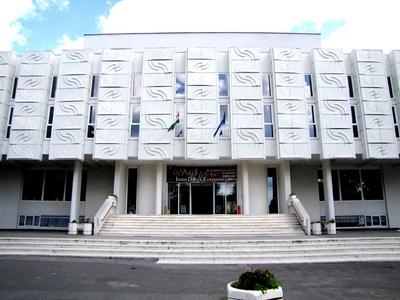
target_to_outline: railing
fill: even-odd
[[[108,197],[102,205],[96,214],[94,218],[94,235],[100,234],[99,233],[105,222],[108,216],[112,210],[115,211],[115,207],[117,206],[118,200],[117,196],[108,196]]]
[[[288,206],[292,208],[296,215],[299,220],[300,221],[304,231],[305,231],[306,235],[310,235],[311,233],[311,221],[309,216],[307,212],[301,202],[297,197],[296,195],[292,194],[289,198]]]

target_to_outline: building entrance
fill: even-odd
[[[195,183],[191,184],[192,204],[192,214],[212,214],[214,213],[213,196],[214,195],[213,190],[213,184],[193,184]]]

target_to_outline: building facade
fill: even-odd
[[[93,217],[108,195],[118,195],[117,213],[124,214],[258,214],[283,213],[288,211],[287,201],[291,193],[296,193],[313,220],[336,218],[337,228],[400,228],[400,197],[399,132],[397,112],[400,108],[400,51],[395,50],[388,54],[378,50],[355,50],[345,54],[339,49],[321,49],[319,35],[263,33],[170,33],[166,34],[120,34],[86,35],[84,49],[66,50],[59,55],[48,51],[31,51],[18,56],[11,52],[0,52],[0,178],[0,228],[58,229],[67,227],[69,221]]]

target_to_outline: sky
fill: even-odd
[[[12,50],[18,53],[31,50],[48,50],[77,49],[83,47],[83,33],[147,32],[206,32],[228,31],[321,33],[322,48],[341,48],[347,51],[354,49],[382,49],[386,53],[400,48],[400,14],[400,0],[337,0],[333,1],[323,0],[245,0],[95,0],[0,0],[0,51]]]

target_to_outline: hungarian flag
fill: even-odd
[[[225,125],[225,112],[223,116],[223,117],[220,122],[220,123],[217,128],[214,134],[213,135],[214,139],[220,129]]]
[[[176,126],[179,122],[179,112],[178,110],[175,121],[174,120],[174,124],[173,122],[170,127],[169,127],[167,132],[168,132],[175,129]]]

